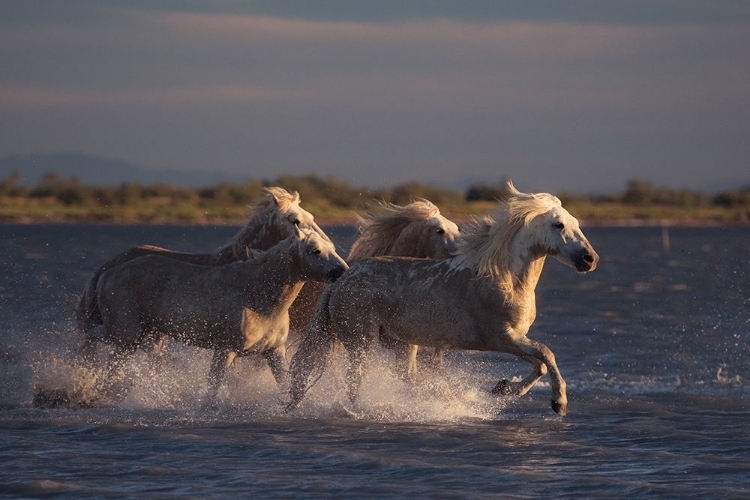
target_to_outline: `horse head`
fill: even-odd
[[[546,253],[561,262],[574,268],[581,273],[593,271],[597,266],[599,257],[581,230],[577,219],[561,206],[557,206],[535,220],[532,224],[540,236],[541,245]]]
[[[283,238],[296,234],[296,229],[306,233],[314,233],[326,241],[331,242],[330,238],[326,234],[316,223],[312,214],[305,210],[300,205],[300,198],[297,192],[290,193],[282,188],[276,187],[266,188],[273,203],[273,207],[269,219],[279,230]]]
[[[307,279],[320,282],[334,282],[350,267],[337,253],[334,244],[327,238],[322,238],[317,232],[296,230],[296,236],[289,238],[295,241],[302,275]]]
[[[269,187],[265,189],[267,196],[258,199],[251,208],[246,224],[219,253],[222,257],[221,262],[247,259],[249,249],[268,250],[284,239],[297,235],[298,231],[317,233],[324,240],[331,241],[325,233],[315,222],[313,215],[300,207],[300,195],[296,192],[290,192],[280,187]]]
[[[458,249],[459,228],[455,223],[441,215],[436,206],[426,200],[418,200],[409,206],[418,208],[422,205],[428,209],[432,208],[427,218],[416,218],[407,225],[396,240],[390,253],[395,256],[407,256],[423,258],[442,259],[449,258],[455,255]]]
[[[597,265],[599,257],[581,230],[578,220],[565,209],[558,198],[548,193],[526,194],[518,192],[509,180],[504,195],[504,200],[510,208],[510,218],[518,224],[515,240],[516,246],[526,248],[519,253],[530,253],[534,256],[550,255],[564,264],[574,268],[581,273],[593,271]]]
[[[404,206],[382,203],[378,212],[370,212],[359,218],[360,236],[352,247],[348,260],[352,261],[375,256],[386,255],[441,259],[453,256],[458,250],[459,229],[457,225],[440,214],[438,207],[427,200],[421,199]]]

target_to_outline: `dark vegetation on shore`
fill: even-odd
[[[462,192],[439,188],[415,182],[400,184],[392,188],[376,189],[352,186],[346,182],[330,177],[282,175],[275,180],[251,180],[240,183],[226,182],[202,188],[187,188],[166,184],[125,183],[111,186],[91,186],[81,184],[75,177],[63,178],[55,172],[48,172],[34,187],[20,186],[17,173],[0,180],[0,222],[199,223],[236,223],[244,218],[251,203],[264,194],[263,187],[279,186],[300,192],[303,207],[323,223],[347,223],[352,221],[354,214],[370,207],[379,200],[403,205],[417,198],[425,198],[437,204],[445,216],[459,221],[491,211],[502,182],[492,185],[475,185]],[[745,224],[750,223],[750,186],[713,194],[706,194],[687,189],[671,189],[656,186],[646,180],[630,180],[621,194],[584,196],[565,193],[555,193],[572,214],[589,224]]]

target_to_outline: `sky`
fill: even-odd
[[[145,168],[184,171],[224,172],[240,179],[273,179],[282,174],[332,176],[358,186],[387,187],[411,180],[454,189],[511,178],[521,190],[584,193],[621,192],[629,179],[647,180],[661,186],[712,191],[750,184],[750,2],[739,0],[570,0],[483,1],[405,0],[236,1],[0,0],[0,156],[50,154],[72,151],[126,161]]]

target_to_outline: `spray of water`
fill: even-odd
[[[76,332],[73,325],[58,325],[46,332],[42,332],[24,355],[7,356],[2,365],[7,383],[0,385],[2,405],[101,411],[105,408],[115,420],[125,415],[159,415],[160,420],[201,421],[251,421],[255,420],[352,418],[388,422],[461,422],[474,419],[498,419],[508,414],[517,398],[498,398],[489,392],[498,379],[527,369],[524,363],[502,359],[491,353],[449,352],[443,369],[436,369],[426,362],[420,362],[420,371],[413,380],[405,380],[398,375],[398,363],[387,350],[376,348],[369,358],[357,401],[353,403],[347,398],[345,376],[348,360],[343,348],[337,347],[332,362],[318,382],[312,387],[298,409],[288,414],[282,410],[287,397],[287,387],[278,387],[265,361],[253,356],[238,358],[230,369],[216,401],[207,401],[207,378],[212,352],[171,341],[164,357],[155,363],[148,353],[139,352],[126,362],[118,388],[125,396],[120,399],[109,399],[98,392],[102,369],[80,366],[76,354]],[[644,392],[682,390],[719,392],[743,386],[741,377],[720,366],[711,380],[701,380],[631,377],[626,373],[585,373],[569,378],[569,389],[580,394],[589,390],[633,394]],[[99,345],[99,367],[104,366],[109,350],[107,345]],[[547,381],[542,379],[532,391],[541,395],[550,390]]]
[[[333,362],[325,374],[309,392],[301,408],[287,416],[283,410],[288,387],[278,387],[265,361],[255,356],[239,357],[229,371],[216,401],[207,401],[207,379],[212,351],[171,342],[165,355],[156,364],[147,352],[139,352],[128,360],[114,392],[125,393],[124,399],[113,400],[96,393],[102,370],[81,366],[74,355],[67,353],[46,353],[33,364],[33,405],[41,407],[84,408],[109,408],[129,412],[146,412],[153,411],[180,412],[198,419],[235,416],[243,419],[312,418],[340,417],[395,422],[433,422],[457,421],[468,418],[497,418],[507,402],[489,394],[492,383],[480,376],[481,364],[464,361],[447,363],[445,369],[433,369],[426,364],[414,380],[404,380],[394,371],[395,361],[388,352],[378,350],[370,357],[358,399],[354,404],[348,400],[344,378],[347,360],[343,349],[338,349]],[[99,347],[99,360],[102,365],[108,354],[107,345]]]

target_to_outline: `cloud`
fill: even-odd
[[[8,58],[10,68],[0,80],[0,106],[92,105],[134,103],[164,105],[267,102],[287,99],[312,102],[388,98],[404,100],[415,98],[501,99],[527,106],[570,106],[654,104],[653,99],[700,98],[710,85],[718,85],[722,95],[743,93],[739,83],[748,71],[739,66],[747,51],[739,48],[750,39],[742,26],[681,24],[675,25],[615,25],[535,21],[483,22],[438,18],[375,23],[278,18],[266,16],[132,10],[112,8],[110,21],[91,25],[51,25],[5,30],[0,39],[5,47],[16,47]],[[691,73],[691,61],[714,66],[714,74]],[[721,73],[734,64],[739,75],[731,79]],[[12,75],[29,74],[15,83]]]
[[[743,22],[608,23],[522,19],[471,20],[442,17],[369,21],[283,18],[266,15],[140,10],[111,7],[101,9],[95,23],[46,22],[0,29],[0,58],[5,65],[0,77],[0,136],[5,137],[0,155],[44,149],[79,150],[127,159],[148,166],[182,165],[192,168],[238,169],[252,161],[257,176],[272,176],[279,172],[313,170],[323,174],[370,176],[437,178],[444,182],[495,175],[499,163],[535,173],[551,167],[594,174],[608,181],[627,174],[628,164],[654,173],[663,164],[702,166],[709,160],[737,167],[747,157],[736,137],[750,128],[750,102],[749,31]],[[11,149],[21,143],[27,151]]]
[[[166,106],[204,105],[269,102],[276,101],[287,101],[306,98],[304,90],[288,89],[258,86],[249,84],[218,84],[195,87],[172,87],[150,91],[131,91],[123,90],[85,92],[62,91],[53,89],[39,89],[11,87],[0,88],[0,108],[29,108],[122,105],[132,104]]]
[[[204,43],[223,39],[225,43],[253,44],[258,42],[279,43],[297,43],[327,46],[331,44],[346,46],[354,45],[430,48],[437,49],[449,47],[459,50],[485,50],[504,57],[541,58],[581,58],[600,57],[644,44],[643,30],[649,27],[587,24],[560,22],[506,21],[463,21],[445,18],[417,19],[376,23],[344,21],[327,21],[268,17],[262,16],[175,12],[158,14],[161,23],[178,33],[189,33]]]

